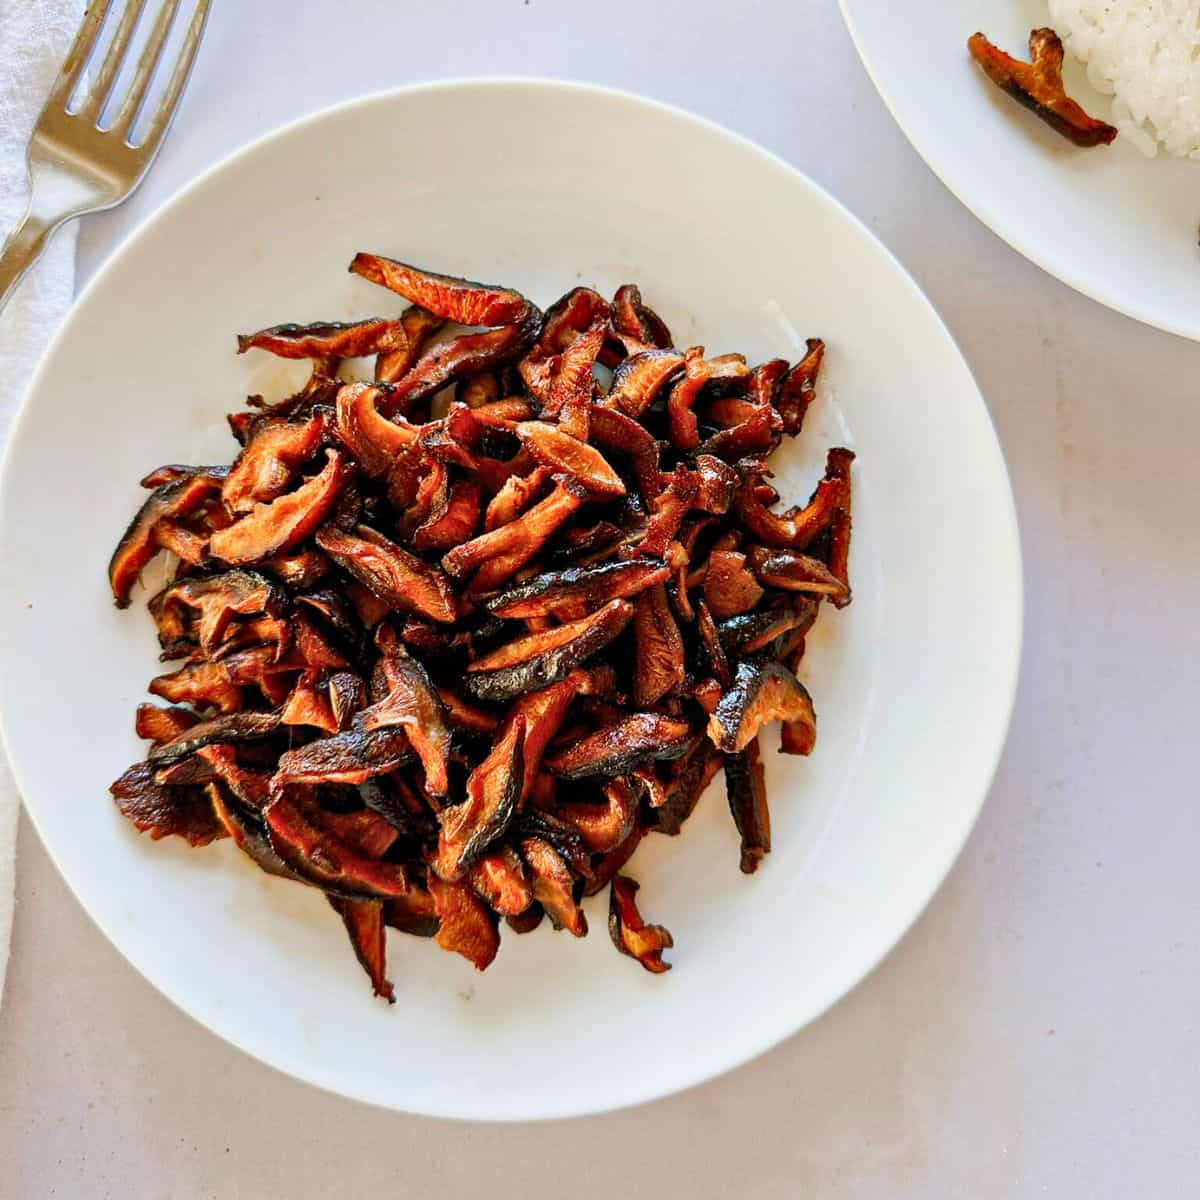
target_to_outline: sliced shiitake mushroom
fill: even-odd
[[[400,294],[410,301],[438,317],[466,326],[501,326],[518,324],[525,320],[531,307],[530,302],[519,293],[509,289],[431,272],[383,256],[359,252],[349,267],[351,272]]]
[[[323,415],[316,415],[303,423],[274,418],[263,418],[254,425],[248,441],[227,474],[221,488],[222,501],[232,514],[246,514],[257,504],[273,500],[284,493],[292,482],[298,469],[315,455],[325,436],[326,421]]]
[[[466,800],[440,811],[439,817],[443,836],[435,868],[446,879],[461,879],[484,850],[504,833],[515,815],[524,784],[524,749],[525,721],[518,717],[490,753],[471,774],[466,785]]]
[[[625,841],[634,828],[638,812],[638,799],[632,784],[625,777],[616,777],[603,784],[604,804],[572,801],[558,805],[555,815],[575,826],[589,851],[602,854],[607,853]]]
[[[255,563],[296,546],[315,531],[333,509],[349,477],[350,470],[337,450],[328,450],[325,469],[295,490],[267,503],[256,504],[247,514],[227,528],[217,531],[210,540],[209,551],[215,559],[234,565]]]
[[[724,756],[726,790],[729,806],[741,840],[740,868],[743,873],[753,873],[761,860],[771,849],[770,818],[763,765],[757,737],[753,737],[740,752]]]
[[[402,865],[371,858],[341,837],[319,824],[319,810],[314,800],[296,788],[289,788],[265,809],[264,816],[271,846],[290,869],[319,886],[336,894],[382,898],[407,895],[413,885],[407,868]]]
[[[423,561],[368,527],[361,525],[351,534],[327,525],[316,533],[317,544],[340,566],[360,581],[394,611],[421,613],[436,622],[450,624],[456,619],[457,607],[449,581],[437,567]]]
[[[382,318],[371,318],[348,324],[333,322],[303,325],[283,324],[264,329],[252,334],[238,336],[238,354],[253,348],[263,349],[278,356],[291,359],[340,358],[365,356],[391,348],[402,331],[398,321]]]
[[[516,432],[522,443],[538,462],[554,471],[565,473],[575,479],[594,495],[607,497],[625,495],[626,487],[618,474],[597,449],[560,428],[543,421],[526,421],[517,425]]]
[[[467,669],[466,689],[477,698],[487,700],[506,700],[557,681],[605,647],[622,632],[633,616],[634,607],[629,601],[617,599],[609,602],[590,615],[573,622],[518,638],[475,660]]]
[[[764,661],[743,661],[738,666],[733,685],[724,695],[708,722],[708,738],[727,755],[743,751],[765,724],[775,721],[798,721],[806,724],[815,732],[816,720],[811,698],[804,687],[786,667],[776,662]]]
[[[1111,143],[1117,136],[1118,128],[1091,117],[1077,102],[1067,96],[1062,79],[1064,44],[1052,28],[1039,28],[1032,31],[1029,38],[1030,63],[1023,62],[998,49],[981,33],[975,33],[968,40],[968,50],[991,81],[1078,147],[1090,148]]]
[[[670,969],[671,964],[663,961],[662,952],[674,945],[670,932],[662,925],[646,925],[640,915],[635,898],[640,886],[634,879],[618,874],[613,877],[610,890],[609,931],[613,943],[620,952],[637,960],[649,972],[662,973]]]
[[[154,747],[147,756],[148,762],[159,767],[187,758],[203,747],[217,743],[236,744],[263,740],[273,735],[280,727],[280,715],[276,713],[263,713],[240,711],[219,716],[193,725],[172,738]]]
[[[563,859],[550,843],[540,837],[530,836],[522,839],[520,845],[521,852],[529,868],[532,879],[534,898],[542,905],[556,930],[565,929],[575,937],[584,937],[588,929],[586,916],[574,897],[574,878]]]
[[[393,984],[386,977],[386,931],[383,912],[384,901],[376,899],[352,899],[330,894],[326,898],[342,919],[355,954],[371,981],[374,995],[395,1003]]]
[[[637,651],[633,687],[634,702],[640,707],[649,708],[683,683],[685,675],[684,648],[683,640],[671,610],[663,583],[659,582],[638,596],[634,619],[634,629]]]
[[[375,668],[381,688],[386,693],[359,715],[358,720],[364,732],[396,727],[404,729],[423,767],[427,791],[434,797],[444,797],[449,791],[448,770],[451,738],[442,701],[422,665],[405,650],[399,639],[389,632],[387,637],[376,636],[384,655]]]
[[[377,775],[386,774],[411,761],[414,756],[408,737],[402,729],[382,728],[366,733],[357,719],[349,729],[332,736],[319,739],[281,754],[271,787],[277,793],[294,784],[359,784]]]
[[[521,619],[534,617],[553,616],[563,620],[578,620],[613,599],[630,598],[652,588],[667,578],[668,569],[661,559],[642,557],[584,567],[573,567],[541,574],[509,587],[485,602],[488,611],[502,619]]]
[[[149,832],[154,840],[171,835],[183,837],[191,846],[201,846],[225,835],[225,830],[214,813],[208,797],[201,788],[162,786],[155,781],[155,764],[143,762],[130,767],[109,789],[120,812],[142,832]]]
[[[848,595],[848,587],[820,560],[794,551],[770,550],[760,547],[752,547],[749,553],[749,561],[754,574],[763,585],[774,589],[827,596],[833,601],[844,600]]]
[[[457,953],[468,959],[479,971],[485,970],[494,959],[499,947],[499,936],[494,915],[479,897],[469,883],[446,881],[431,873],[429,877],[428,886],[439,922],[436,940],[441,949]]]
[[[180,518],[194,512],[221,488],[223,474],[198,467],[186,475],[157,487],[145,502],[122,536],[109,563],[109,580],[117,607],[128,607],[131,592],[143,569],[161,548],[155,536],[156,528],[162,520]]]
[[[614,776],[621,775],[640,762],[678,758],[691,743],[692,734],[689,722],[651,713],[635,713],[597,731],[545,762],[546,769],[565,779],[576,779],[595,775]]]
[[[533,891],[524,862],[511,846],[504,847],[485,853],[472,868],[470,878],[472,886],[497,914],[510,917],[524,913],[533,903]]]

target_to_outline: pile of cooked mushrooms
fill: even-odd
[[[119,811],[154,838],[175,834],[198,846],[226,836],[263,870],[324,891],[378,995],[393,999],[385,967],[385,927],[435,939],[484,970],[498,951],[500,917],[519,934],[548,919],[577,937],[588,931],[580,900],[610,886],[609,930],[616,948],[658,973],[672,936],[639,916],[635,882],[620,873],[646,834],[677,834],[721,766],[746,873],[771,849],[759,730],[780,720],[784,753],[809,755],[816,739],[813,703],[795,675],[821,601],[848,605],[852,452],[835,448],[809,502],[780,512],[765,461],[784,436],[800,434],[825,349],[814,339],[798,364],[676,349],[666,325],[629,284],[610,300],[577,287],[543,313],[523,295],[359,253],[350,270],[406,298],[402,315],[343,324],[279,325],[239,339],[239,346],[313,363],[307,385],[277,405],[255,397],[228,420],[241,449],[231,466],[161,466],[142,481],[150,493],[111,557],[110,582],[118,606],[126,607],[144,566],[163,549],[177,560],[171,581],[148,601],[164,658],[180,664],[148,685],[168,705],[141,704],[135,728],[153,747],[111,787]],[[375,356],[373,382],[339,379],[343,359]]]

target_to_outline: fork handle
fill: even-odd
[[[26,272],[39,258],[50,236],[62,221],[49,221],[28,210],[25,215],[9,236],[0,250],[0,310],[1,312]]]

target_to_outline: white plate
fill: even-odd
[[[342,1094],[413,1112],[469,1118],[524,1119],[587,1113],[659,1097],[739,1064],[810,1022],[876,965],[932,896],[976,819],[1004,739],[1017,673],[1022,608],[1018,538],[1003,458],[970,373],[937,315],[902,269],[856,220],[786,164],[713,125],[631,96],[560,84],[512,81],[427,86],[367,99],[306,120],[242,152],[186,189],[116,254],[81,296],[32,385],[7,461],[0,497],[0,664],[4,734],[29,811],[63,874],[100,927],[143,974],[199,1022],[269,1064]],[[784,494],[807,496],[827,444],[849,439],[859,452],[852,608],[823,615],[806,673],[821,716],[820,746],[806,762],[768,753],[775,851],[754,878],[739,875],[736,838],[718,785],[679,839],[651,838],[633,861],[647,915],[675,932],[674,971],[654,978],[614,951],[606,935],[603,896],[588,905],[592,936],[507,936],[496,964],[483,976],[432,943],[391,935],[397,1005],[376,1002],[321,896],[262,875],[226,843],[200,851],[139,836],[115,813],[105,788],[144,748],[132,734],[132,713],[157,665],[150,620],[140,606],[117,613],[106,592],[105,561],[139,498],[136,480],[158,462],[227,460],[234,449],[223,419],[248,391],[282,391],[281,368],[233,356],[233,334],[271,323],[398,311],[398,299],[348,274],[345,267],[358,247],[517,286],[544,304],[583,279],[607,289],[634,278],[685,344],[796,356],[798,333],[829,340],[828,375],[801,453],[779,453]]]
[[[973,0],[968,4],[933,0],[840,0],[847,25],[877,89],[916,150],[957,197],[1001,238],[1042,268],[1089,297],[1138,320],[1193,339],[1200,339],[1200,252],[1196,246],[1200,214],[1200,163],[1159,156],[1149,160],[1122,136],[1110,148],[1077,149],[992,84],[968,55],[966,39],[979,29],[1005,51],[1026,58],[1030,29],[1051,24],[1045,0]],[[1083,68],[1069,58],[1065,76],[1069,93],[1097,118],[1108,119],[1111,102],[1088,85]]]

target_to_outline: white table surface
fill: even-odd
[[[183,115],[149,180],[130,205],[85,224],[80,249],[81,283],[131,229],[197,172],[256,135],[342,98],[412,80],[489,73],[541,74],[611,83],[688,107],[765,144],[822,183],[888,243],[938,306],[979,377],[1010,461],[1026,564],[1027,628],[1020,694],[1009,744],[982,819],[944,889],[884,965],[822,1020],[756,1062],[681,1096],[611,1116],[540,1126],[472,1126],[399,1116],[358,1106],[291,1081],[226,1046],[169,1005],[110,948],[68,892],[26,821],[21,828],[13,956],[0,1021],[0,1197],[467,1196],[498,1188],[506,1195],[709,1197],[1107,1197],[1195,1195],[1200,1171],[1200,810],[1193,762],[1200,712],[1194,680],[1200,648],[1199,346],[1142,327],[1074,294],[1007,249],[950,196],[911,150],[867,81],[832,0],[609,0],[487,0],[417,4],[406,0],[219,0]]]

